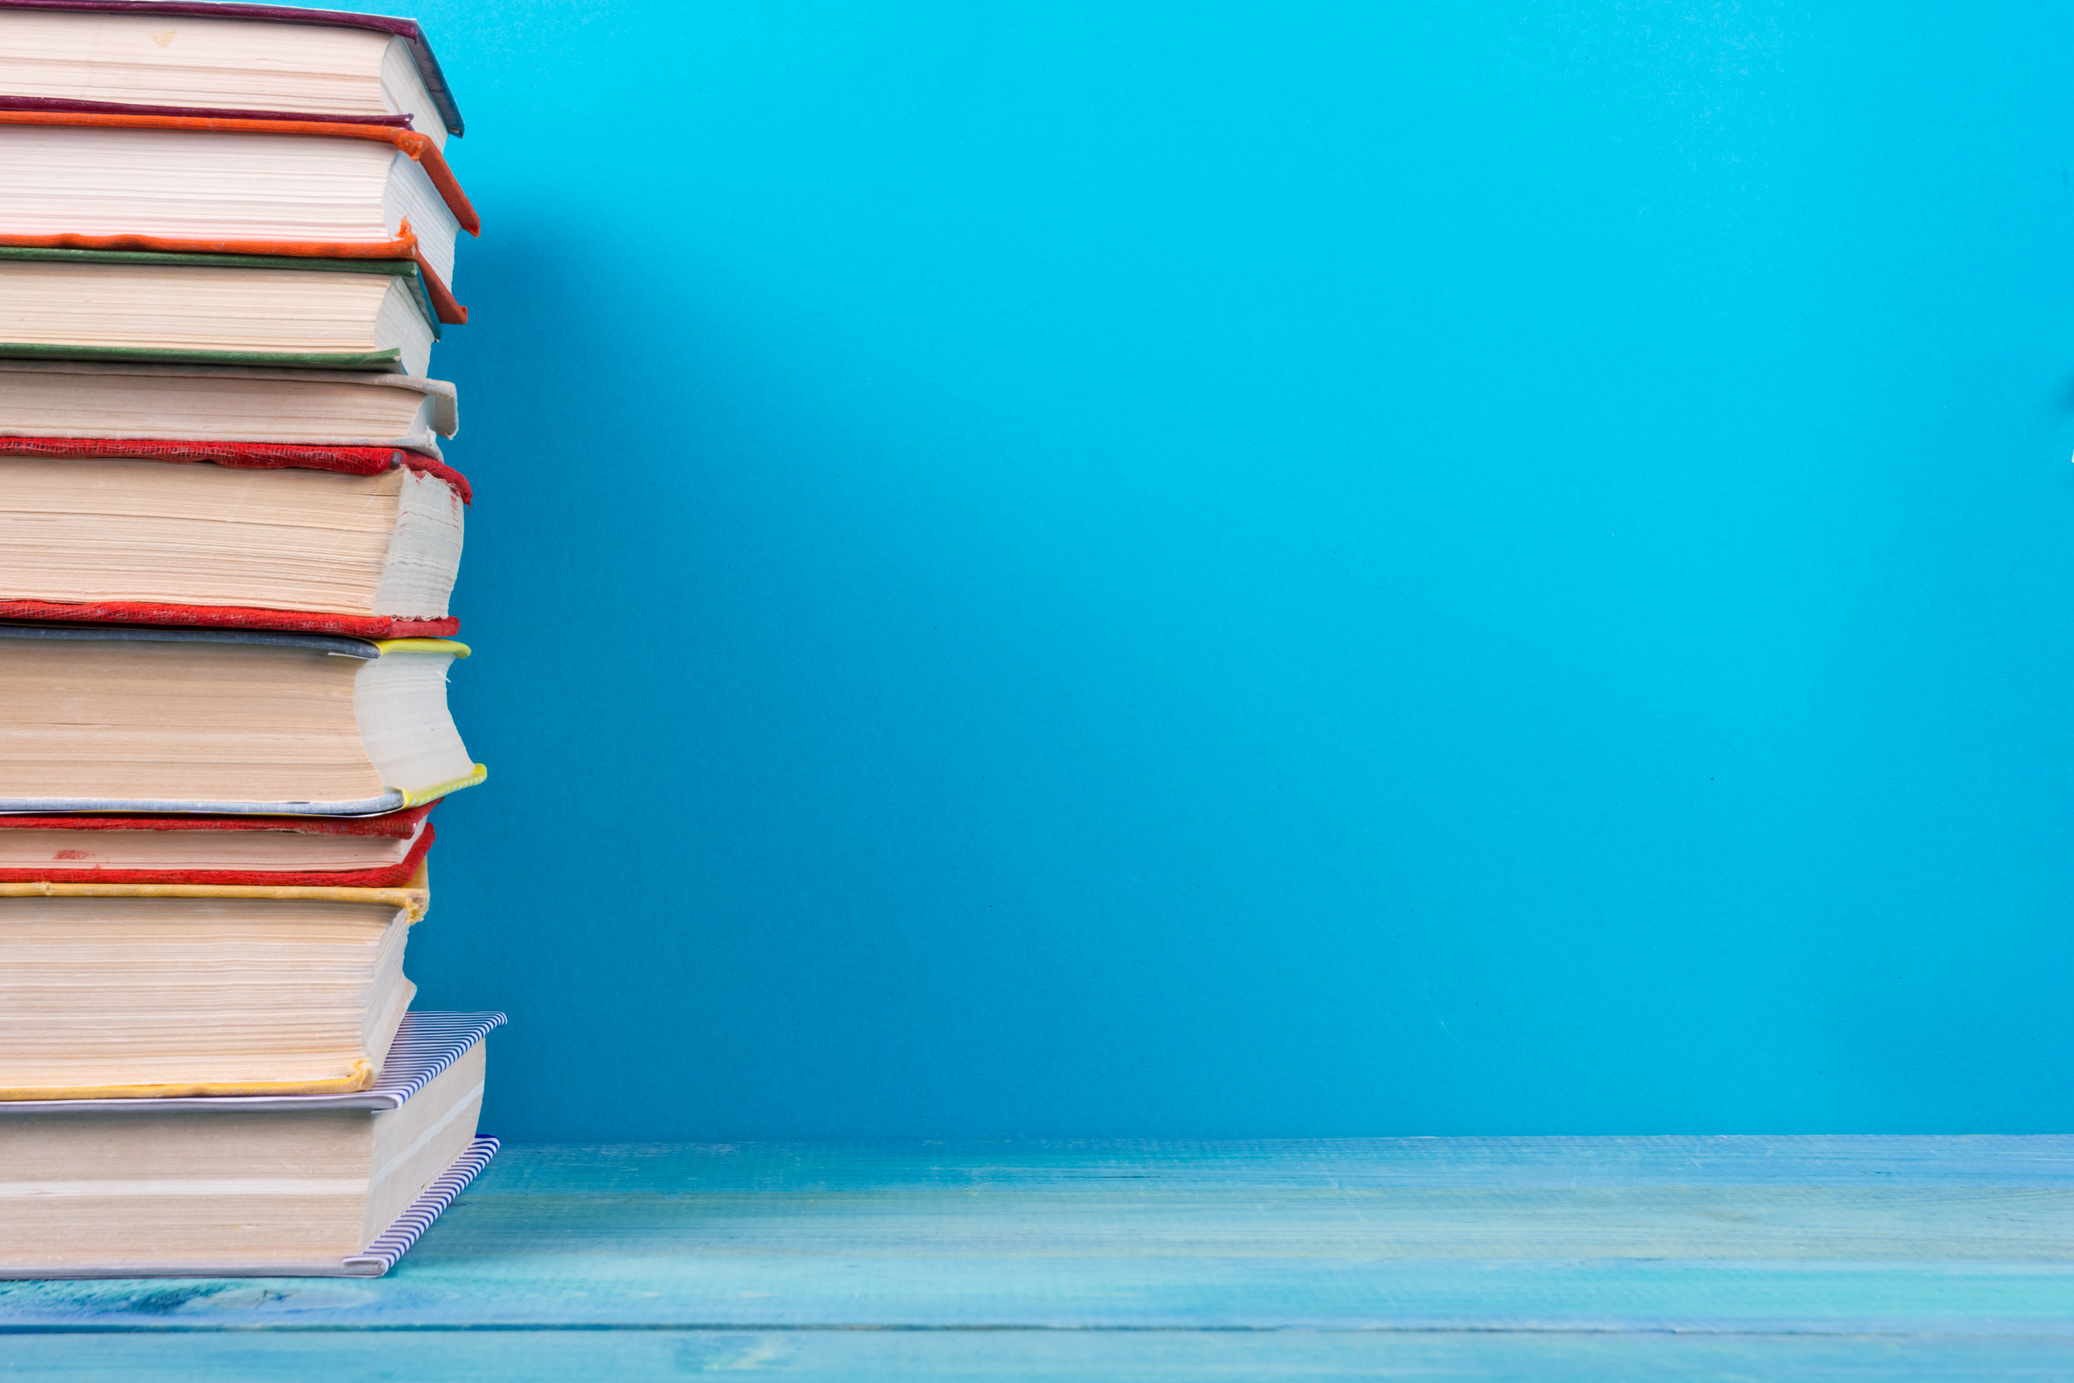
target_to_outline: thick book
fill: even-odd
[[[422,803],[482,781],[487,769],[470,760],[446,704],[446,670],[468,647],[442,639],[368,641],[335,636],[242,630],[0,624],[0,812],[33,815],[91,812],[368,816]]]
[[[441,330],[415,259],[311,258],[0,246],[0,357],[302,367],[425,374]]]
[[[20,439],[0,438],[0,618],[299,629],[382,637],[452,634],[456,628],[447,608],[462,554],[466,489],[442,463],[387,451],[367,470],[242,465],[234,445],[224,446],[228,464],[131,444],[153,456],[95,455],[122,445],[57,439],[33,448]]]
[[[386,888],[406,886],[419,869],[435,837],[430,815],[436,801],[370,817],[219,816],[110,814],[0,815],[0,883],[86,883],[285,886],[344,888]]]
[[[174,883],[0,882],[0,1101],[356,1091],[372,1085],[415,988],[401,969],[410,926],[424,915],[430,897],[422,867],[408,887],[379,889],[269,885],[214,886]]]
[[[341,1095],[169,1098],[120,1101],[0,1102],[0,1277],[19,1279],[160,1276],[380,1276],[396,1262],[495,1152],[496,1141],[476,1136],[486,1067],[483,1037],[506,1021],[502,1013],[406,1015],[378,1081],[365,1092]]]
[[[442,457],[439,438],[453,436],[459,427],[455,386],[428,378],[384,373],[0,358],[0,438],[65,439],[99,442],[94,455],[166,455],[174,453],[117,447],[122,442],[158,442],[178,448],[214,444],[184,455],[229,464],[278,464],[353,469],[331,463],[336,452],[372,449],[413,452],[436,460]]]
[[[0,246],[416,260],[435,314],[445,323],[463,323],[467,315],[452,295],[456,238],[461,230],[479,234],[478,215],[426,136],[383,126],[0,110],[0,235]]]
[[[432,50],[416,21],[362,13],[195,0],[0,0],[0,107],[16,109],[138,111],[251,118],[313,118],[397,125],[421,131],[437,144],[464,131],[462,117]]]

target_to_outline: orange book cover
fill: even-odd
[[[249,118],[78,110],[0,109],[0,125],[86,127],[328,137],[370,140],[389,144],[420,165],[464,231],[480,235],[480,219],[430,136],[391,124],[354,121]],[[148,251],[340,259],[415,260],[439,322],[465,324],[468,312],[425,258],[406,219],[398,236],[383,240],[228,239],[137,234],[61,234],[39,235],[0,233],[0,246],[51,249]]]

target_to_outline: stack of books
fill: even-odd
[[[412,1013],[405,944],[428,907],[432,810],[444,795],[482,780],[446,708],[447,671],[468,653],[449,610],[471,488],[440,451],[457,426],[455,389],[427,376],[434,343],[467,315],[453,295],[456,238],[479,224],[442,151],[463,124],[417,24],[373,15],[178,0],[0,0],[0,1277],[382,1273],[496,1150],[476,1133],[488,1033],[504,1015]]]

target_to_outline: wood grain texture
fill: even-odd
[[[207,1379],[222,1383],[321,1378],[327,1383],[422,1380],[444,1383],[568,1383],[572,1380],[758,1376],[812,1383],[905,1383],[911,1380],[1024,1380],[1029,1383],[1191,1383],[1195,1380],[1273,1380],[1277,1383],[1338,1383],[1342,1380],[1482,1380],[1486,1383],[1749,1383],[1788,1379],[1811,1383],[1977,1380],[2061,1383],[2074,1373],[2074,1341],[2046,1340],[1780,1336],[1512,1335],[1375,1333],[707,1331],[665,1330],[613,1332],[406,1332],[0,1337],[0,1373],[33,1383],[132,1383],[139,1379]]]
[[[1533,1139],[1231,1144],[940,1144],[885,1146],[651,1146],[509,1148],[388,1278],[378,1281],[69,1282],[0,1284],[0,1357],[12,1377],[113,1377],[151,1350],[162,1377],[268,1377],[336,1359],[347,1377],[502,1378],[752,1370],[799,1378],[958,1377],[2074,1377],[2074,1138],[2020,1138]]]

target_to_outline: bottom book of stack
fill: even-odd
[[[412,1013],[405,1015],[372,1086],[338,1094],[0,1100],[0,1279],[177,1276],[379,1276],[386,1272],[492,1157],[497,1140],[476,1136],[485,1072],[484,1037],[506,1021],[502,1013]]]

